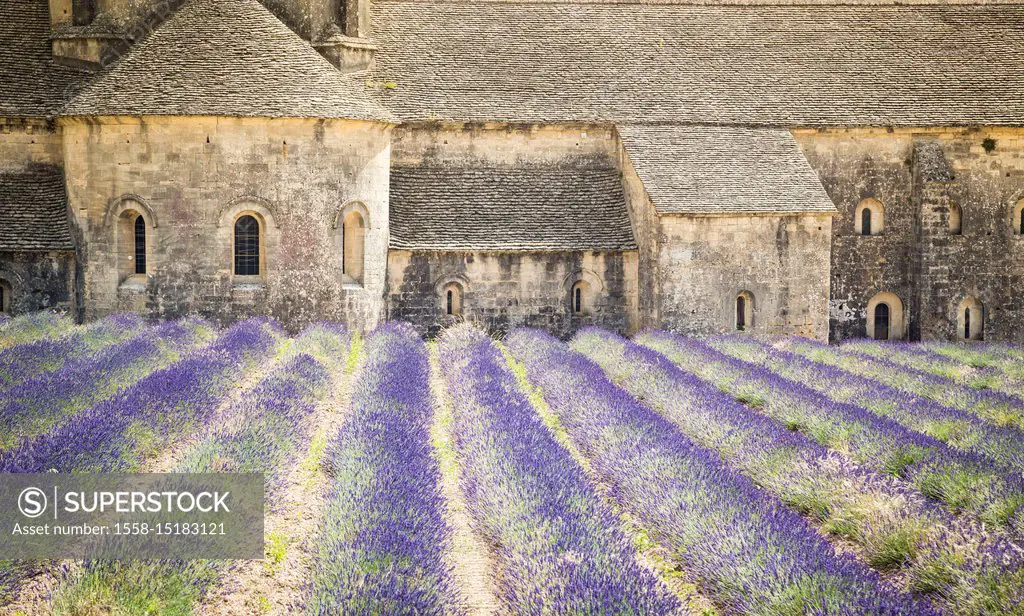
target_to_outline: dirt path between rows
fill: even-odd
[[[495,591],[496,561],[486,542],[472,527],[472,522],[459,485],[459,467],[452,448],[450,430],[451,412],[438,362],[436,346],[432,345],[430,354],[431,372],[430,388],[434,401],[435,417],[431,429],[436,455],[440,463],[442,474],[441,490],[447,504],[446,520],[453,533],[451,550],[448,555],[455,582],[463,603],[471,615],[482,616],[502,613]]]
[[[332,439],[351,410],[352,390],[362,368],[363,356],[360,352],[358,362],[350,372],[343,365],[334,379],[331,391],[309,420],[310,444],[285,475],[285,490],[275,496],[275,506],[265,519],[265,533],[268,555],[265,561],[236,561],[209,593],[195,612],[204,616],[236,616],[240,614],[292,614],[301,612],[304,607],[304,594],[318,549],[317,543],[323,523],[323,516],[330,488],[330,481],[319,466],[327,444]]]
[[[55,562],[19,584],[17,600],[0,609],[1,616],[33,616],[37,614],[49,614],[51,597],[66,584],[73,584],[76,577],[81,570],[82,561],[69,560]],[[219,404],[208,425],[219,426],[227,417],[232,406],[237,403],[243,393],[257,386],[277,364],[279,353],[274,353],[257,368],[249,371],[234,385],[226,400]],[[168,472],[176,466],[193,447],[208,435],[208,429],[204,428],[174,443],[155,457],[145,462],[139,472],[148,473]]]

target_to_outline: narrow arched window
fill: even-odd
[[[590,284],[584,280],[579,280],[572,285],[569,298],[570,308],[571,312],[576,315],[585,315],[590,312],[591,294]]]
[[[1019,213],[1019,233],[1020,235],[1024,235],[1024,209],[1022,209]]]
[[[346,215],[343,222],[343,245],[342,256],[343,260],[342,267],[345,279],[351,282],[362,284],[364,273],[364,259],[366,226],[362,215],[358,212],[353,211]]]
[[[10,310],[11,293],[9,284],[5,280],[0,280],[0,314],[8,314]]]
[[[736,316],[737,314],[736,329],[743,332],[746,328],[746,299],[742,295],[736,298]]]
[[[958,235],[962,234],[962,209],[957,204],[951,204],[949,211],[949,217],[948,226],[950,234],[954,235]]]
[[[857,207],[855,211],[854,225],[856,234],[864,236],[870,236],[879,235],[883,233],[885,215],[883,205],[875,199],[870,198],[862,201]]]
[[[442,306],[445,314],[451,317],[456,317],[462,315],[462,287],[456,282],[447,283],[441,293],[441,298]]]
[[[984,340],[984,320],[985,318],[984,307],[978,300],[973,297],[967,297],[960,304],[957,311],[958,325],[957,337],[963,340]]]
[[[261,242],[259,221],[252,215],[242,215],[235,221],[234,232],[234,270],[236,276],[259,276],[261,272]]]
[[[879,340],[888,340],[890,337],[890,308],[888,304],[884,303],[880,303],[876,305],[874,313],[874,339]]]
[[[135,274],[144,276],[147,272],[146,232],[146,223],[144,218],[140,214],[135,218],[134,229],[134,248]]]

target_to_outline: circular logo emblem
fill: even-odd
[[[36,518],[45,513],[47,506],[47,499],[46,495],[40,488],[30,487],[23,490],[19,497],[18,503],[19,509],[23,515],[29,518]]]

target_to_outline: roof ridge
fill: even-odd
[[[331,63],[257,0],[187,0],[178,10],[127,53],[105,73],[83,88],[63,111],[65,116],[159,115],[184,116],[307,117],[391,121],[391,115],[370,99],[363,81],[354,76],[341,74]]]

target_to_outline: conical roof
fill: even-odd
[[[366,91],[366,76],[344,75],[256,0],[190,0],[181,9],[75,97],[64,111],[64,116],[146,115],[339,118],[369,120],[390,120],[390,115],[370,99]]]

